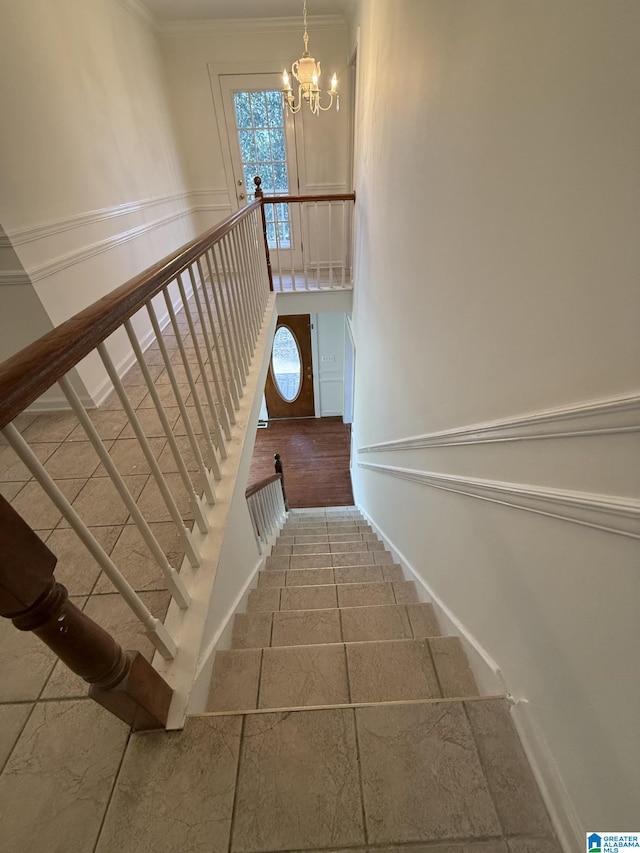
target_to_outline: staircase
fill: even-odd
[[[133,735],[98,842],[99,853],[116,850],[193,851],[357,851],[434,850],[424,845],[445,841],[447,853],[558,853],[559,849],[539,792],[511,722],[506,697],[480,697],[459,639],[442,636],[431,604],[419,602],[415,588],[355,509],[292,510],[247,602],[247,612],[235,615],[231,649],[216,653],[207,713],[189,719],[184,732]]]

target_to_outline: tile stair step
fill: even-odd
[[[371,565],[394,565],[392,555],[387,551],[377,551],[364,551],[332,552],[328,554],[280,555],[267,557],[265,563],[265,571],[299,569]]]
[[[271,569],[260,573],[258,577],[258,588],[273,587],[307,586],[314,585],[362,583],[388,581],[405,581],[401,566],[397,564],[385,564],[377,565],[370,564],[332,567],[305,568],[289,570],[283,570]]]
[[[257,588],[250,590],[247,605],[247,612],[291,610],[308,610],[344,607],[419,603],[414,581],[399,581],[397,582],[386,582],[335,584],[265,588]]]
[[[466,701],[445,701],[286,713],[255,713],[244,716],[190,716],[184,730],[167,736],[153,735],[132,736],[97,847],[97,853],[127,849],[185,850],[185,778],[197,773],[198,784],[189,797],[188,823],[193,850],[317,850],[352,853],[445,850],[473,853],[560,853],[546,810],[510,717],[508,700],[495,698]]]
[[[285,645],[309,645],[318,643],[353,642],[404,639],[420,639],[442,635],[432,603],[419,603],[404,605],[382,605],[310,610],[295,610],[271,612],[255,612],[235,614],[231,644],[232,648],[256,648]]]
[[[276,544],[286,544],[291,545],[295,544],[316,543],[350,541],[354,541],[358,539],[362,539],[362,541],[380,541],[375,533],[367,533],[357,534],[352,533],[348,534],[336,534],[304,535],[296,535],[292,536],[286,535],[280,535],[277,540]]]
[[[310,705],[315,706],[477,696],[478,692],[458,637],[438,637],[430,639],[414,639],[285,646],[251,649],[219,651],[215,657],[207,711],[244,711],[256,709],[277,709]]]
[[[272,548],[270,556],[327,553],[343,553],[349,551],[370,550],[368,551],[381,550],[385,550],[384,543],[380,540],[353,540],[349,539],[336,541],[330,540],[326,542],[306,544],[288,544],[283,545],[275,544]]]
[[[308,519],[287,519],[283,522],[283,526],[292,528],[297,527],[318,527],[318,526],[334,528],[364,526],[370,528],[369,524],[364,518],[350,517],[348,518],[320,518],[316,519],[312,518]]]

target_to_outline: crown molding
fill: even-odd
[[[571,405],[543,410],[512,418],[489,421],[452,429],[428,433],[418,436],[363,446],[358,451],[362,453],[397,451],[477,444],[573,437],[611,433],[640,432],[640,392],[630,394],[596,399]]]
[[[615,496],[566,490],[493,480],[444,474],[436,472],[370,463],[358,462],[359,467],[426,486],[574,523],[640,540],[640,500]]]
[[[159,22],[155,15],[147,8],[141,0],[120,0],[121,5],[137,18],[144,24],[155,32],[159,32]]]
[[[302,32],[302,26],[300,17],[283,17],[279,18],[249,19],[186,20],[170,22],[161,22],[157,24],[157,28],[161,35],[165,37],[194,36],[245,33],[251,32],[255,33]],[[308,29],[313,32],[332,30],[347,30],[347,25],[343,17],[339,15],[325,15],[308,17]],[[133,2],[133,0],[123,0],[123,2]]]

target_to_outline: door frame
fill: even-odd
[[[236,193],[235,179],[233,171],[231,148],[226,128],[226,121],[221,77],[230,76],[265,74],[282,74],[282,64],[277,64],[272,59],[258,62],[224,62],[207,64],[210,81],[216,125],[220,144],[230,207],[232,211],[239,209]],[[303,194],[307,192],[304,134],[304,123],[298,113],[293,118],[293,125],[298,174],[298,193]]]

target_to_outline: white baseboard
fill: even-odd
[[[25,411],[34,414],[62,412],[67,412],[71,411],[68,401],[61,393],[56,395],[42,396],[32,403]],[[79,394],[80,398],[85,409],[90,410],[95,409],[96,405],[93,399],[87,394]]]
[[[459,637],[467,654],[468,660],[480,692],[489,695],[508,693],[502,673],[498,665],[478,641],[443,602],[427,582],[418,572],[395,544],[362,508],[357,507],[394,556],[394,561],[400,563],[407,574],[416,581],[419,598],[434,605],[439,624],[446,634]]]
[[[513,721],[539,787],[556,833],[564,853],[582,853],[584,848],[585,830],[581,823],[548,744],[536,722],[529,702],[524,699],[515,701],[510,710]]]

